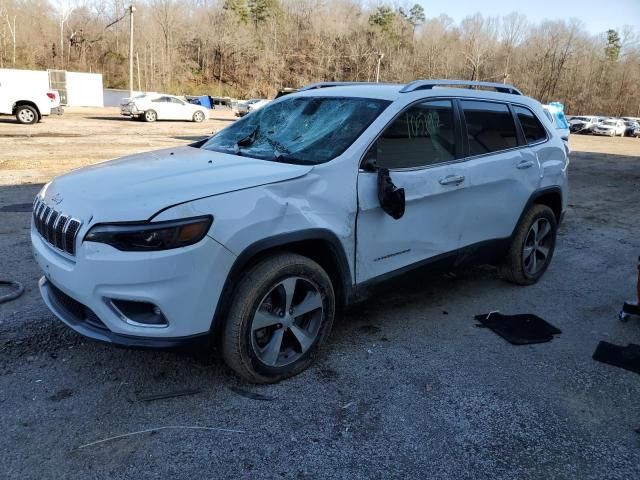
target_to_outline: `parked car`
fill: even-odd
[[[0,114],[14,115],[19,124],[36,124],[44,117],[52,114],[63,115],[63,110],[60,106],[60,98],[57,91],[49,91],[48,86],[48,78],[45,72],[37,72],[9,69],[0,69]]]
[[[127,100],[125,104],[121,104],[121,114],[135,119],[139,119],[148,122],[153,122],[157,120],[187,120],[197,122],[202,122],[209,118],[209,110],[205,107],[189,103],[175,96],[164,94],[142,94]]]
[[[574,116],[569,122],[570,133],[590,134],[596,126],[604,120],[602,117],[592,116]]]
[[[626,127],[624,121],[617,119],[608,119],[600,123],[594,127],[593,132],[594,135],[605,135],[613,137],[614,136],[624,136]]]
[[[235,112],[236,116],[242,117],[247,114],[252,112],[258,110],[268,104],[271,100],[263,99],[251,99],[244,102],[238,103],[237,108]]]
[[[567,206],[568,161],[564,143],[538,103],[508,84],[435,80],[405,84],[314,84],[273,102],[203,141],[94,165],[62,175],[43,187],[34,201],[31,232],[34,255],[44,274],[38,285],[47,307],[73,330],[99,341],[130,346],[172,348],[217,343],[227,364],[242,377],[254,382],[273,382],[297,374],[309,366],[329,336],[337,310],[365,296],[376,285],[416,268],[475,261],[495,263],[506,279],[521,286],[536,283],[548,268],[554,253],[557,229]],[[471,87],[496,88],[494,92]]]
[[[625,131],[624,135],[627,136],[635,137],[640,136],[640,123],[636,121],[625,121]]]

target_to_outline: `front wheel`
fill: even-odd
[[[312,363],[319,349],[326,340],[331,330],[335,313],[335,296],[332,284],[327,274],[317,263],[306,257],[295,254],[285,253],[268,257],[251,268],[243,277],[236,289],[223,331],[221,341],[222,356],[229,367],[246,380],[256,383],[273,383],[300,373]]]
[[[557,222],[553,211],[545,205],[534,205],[524,215],[516,228],[508,253],[500,267],[500,271],[507,281],[520,285],[530,285],[536,283],[542,276],[548,267],[552,258],[556,244]]]

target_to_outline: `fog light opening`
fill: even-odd
[[[164,327],[168,326],[168,322],[161,309],[156,305],[148,302],[114,299],[104,299],[122,320],[131,325],[149,327]]]

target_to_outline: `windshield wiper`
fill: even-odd
[[[276,151],[271,160],[276,162],[303,165],[315,165],[318,163],[313,161],[301,159],[293,156],[288,155],[284,155]]]

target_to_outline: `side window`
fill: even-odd
[[[517,135],[513,118],[506,104],[481,101],[463,100],[461,103],[466,122],[470,156],[479,155],[513,148],[517,146]]]
[[[455,129],[452,102],[447,100],[425,102],[411,107],[401,114],[382,134],[376,143],[376,165],[391,169],[403,168],[420,167],[449,161],[455,159]]]
[[[543,126],[533,112],[527,108],[517,106],[513,106],[514,110],[522,127],[527,143],[529,144],[544,140],[547,136],[546,131]]]
[[[167,97],[170,101],[170,102],[175,104],[184,105],[184,103],[180,100],[176,98],[171,97]]]
[[[164,96],[160,97],[159,97],[153,100],[152,101],[152,102],[159,103],[165,103],[169,101],[168,97]]]

